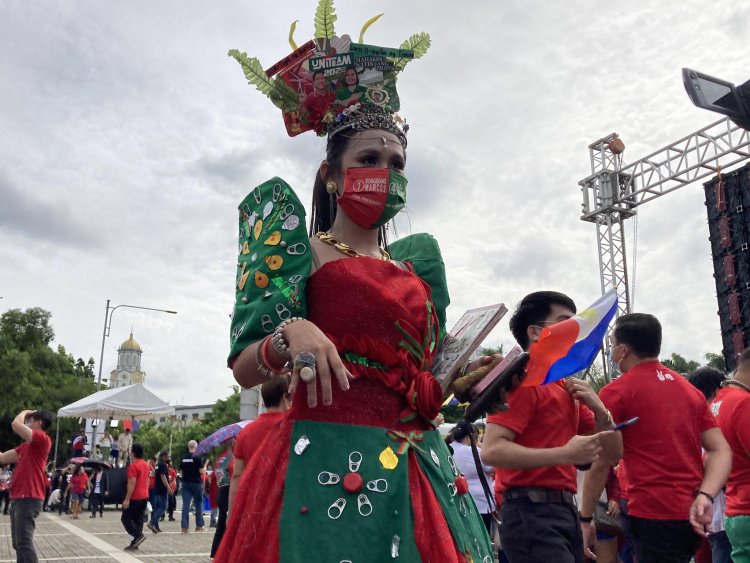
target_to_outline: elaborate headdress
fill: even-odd
[[[430,45],[430,36],[426,33],[418,33],[411,36],[396,49],[363,44],[364,32],[384,14],[371,18],[363,25],[358,42],[354,43],[348,35],[335,36],[334,25],[337,18],[332,0],[320,0],[315,15],[315,38],[298,47],[293,38],[297,22],[291,24],[288,40],[294,52],[264,71],[259,60],[235,49],[227,53],[239,62],[249,83],[268,97],[282,112],[287,132],[291,137],[310,130],[330,137],[345,130],[383,129],[395,133],[405,147],[408,126],[397,114],[400,104],[396,86],[397,75],[404,69],[410,60],[419,58],[426,53]]]

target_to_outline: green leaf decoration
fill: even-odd
[[[288,38],[289,43],[293,51],[297,51],[298,47],[293,37],[295,32],[298,21],[299,20],[294,20],[290,26],[290,28]]]
[[[297,93],[279,78],[272,79],[268,78],[260,62],[257,58],[249,58],[246,53],[233,49],[228,52],[228,55],[236,60],[242,68],[246,78],[250,84],[255,86],[259,91],[265,95],[280,109],[285,112],[292,112],[297,110],[299,105],[299,99]]]
[[[399,70],[403,70],[410,60],[421,58],[428,50],[431,44],[431,40],[428,33],[421,32],[413,35],[402,43],[399,48],[411,50],[415,53],[413,59],[394,59],[393,61],[395,65]]]
[[[378,19],[384,15],[382,12],[366,21],[360,32],[358,43],[363,43],[364,35],[370,26],[375,23]]]
[[[337,19],[333,0],[320,0],[315,15],[315,38],[324,38],[329,39],[333,38],[335,34],[334,29],[334,24]]]

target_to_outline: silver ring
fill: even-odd
[[[312,382],[316,376],[315,366],[316,362],[315,356],[309,352],[301,352],[295,356],[293,364],[293,370],[298,372],[303,382],[308,383]]]

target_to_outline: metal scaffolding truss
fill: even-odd
[[[618,315],[631,312],[631,296],[625,247],[624,220],[636,215],[638,206],[707,177],[750,158],[750,133],[726,118],[712,124],[633,163],[623,166],[621,155],[616,149],[617,134],[613,133],[589,145],[591,174],[579,182],[583,194],[582,220],[596,224],[601,286],[602,293],[613,287],[617,288],[619,300]],[[605,377],[611,372],[605,361]]]

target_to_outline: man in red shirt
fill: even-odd
[[[589,385],[583,380],[571,378],[566,381],[531,387],[518,387],[508,395],[509,410],[489,416],[481,454],[483,462],[496,468],[495,489],[497,504],[502,504],[499,530],[504,551],[512,562],[553,561],[583,563],[583,545],[575,499],[577,485],[575,464],[589,464],[601,454],[614,459],[619,456],[612,433],[594,433],[611,428],[612,421],[608,412]],[[558,292],[543,291],[524,296],[510,322],[510,328],[519,345],[526,350],[538,339],[544,327],[571,318],[576,312],[575,303],[567,296]]]
[[[253,456],[260,450],[264,439],[268,436],[274,436],[280,427],[283,418],[290,405],[288,390],[289,380],[284,376],[279,376],[261,385],[261,396],[266,409],[258,418],[244,427],[237,437],[234,449],[234,464],[230,484],[228,500],[229,504],[229,513],[231,514],[233,502],[243,473],[251,464]]]
[[[124,549],[128,551],[137,550],[139,545],[147,538],[143,533],[143,526],[145,519],[145,511],[149,496],[148,487],[150,469],[148,464],[143,458],[143,445],[134,442],[131,449],[133,460],[129,466],[127,472],[128,476],[126,496],[122,504],[123,508],[121,520],[127,532],[134,539]]]
[[[32,562],[38,561],[33,541],[36,517],[41,513],[47,485],[47,478],[45,468],[52,441],[45,432],[51,424],[51,415],[47,410],[37,411],[24,410],[17,415],[11,424],[13,431],[23,439],[24,443],[14,449],[0,454],[0,464],[16,463],[16,467],[12,475],[11,482],[10,497],[12,502],[10,512],[12,544],[17,554],[17,561]]]
[[[725,522],[726,532],[732,547],[731,557],[734,562],[750,561],[750,349],[746,349],[740,357],[737,370],[733,378],[723,383],[723,388],[719,390],[711,405],[711,409],[733,453],[733,463],[726,485],[726,517]]]
[[[611,335],[612,362],[624,374],[600,390],[600,398],[619,422],[639,416],[639,421],[615,434],[624,445],[622,462],[627,473],[628,489],[628,518],[638,563],[690,561],[702,535],[706,536],[711,522],[713,498],[721,490],[731,467],[731,451],[716,424],[703,394],[679,374],[668,369],[658,361],[662,337],[661,324],[650,314],[635,313],[618,317]],[[582,518],[591,517],[605,477],[606,467],[596,463],[585,477],[581,512]],[[593,522],[584,524],[584,533],[590,543],[595,532]],[[705,451],[705,461],[701,454],[701,446]]]

